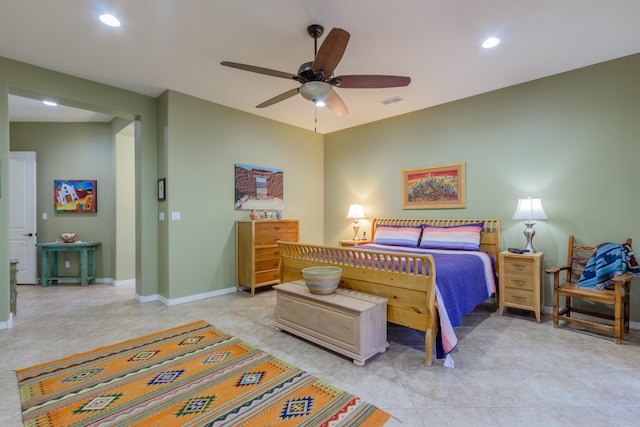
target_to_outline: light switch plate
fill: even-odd
[[[172,212],[171,215],[171,219],[175,221],[180,220],[181,220],[181,212]]]

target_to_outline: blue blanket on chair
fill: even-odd
[[[605,289],[610,288],[613,283],[611,279],[615,276],[623,274],[628,271],[636,277],[640,276],[640,269],[629,244],[621,244],[605,243],[598,246],[594,255],[589,259],[577,284],[580,287],[591,287],[597,289]]]

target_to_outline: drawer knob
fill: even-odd
[[[525,280],[512,279],[512,283],[519,285],[523,285],[527,283]]]
[[[516,263],[512,264],[514,268],[519,268],[521,269],[526,267],[526,264],[523,264]]]
[[[525,297],[516,295],[514,295],[511,297],[515,300],[522,300],[526,299]]]

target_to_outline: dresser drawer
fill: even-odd
[[[534,296],[532,291],[528,291],[519,289],[506,289],[504,293],[504,299],[506,303],[511,303],[520,305],[534,307]]]
[[[256,272],[260,272],[268,270],[277,270],[279,267],[279,263],[280,259],[278,258],[267,258],[269,259],[257,260],[256,259],[255,266],[255,270]]]
[[[257,248],[255,251],[255,259],[256,261],[273,258],[280,258],[280,250],[278,246],[272,246],[274,247],[269,247]]]
[[[518,274],[507,272],[504,276],[504,286],[507,288],[511,288],[532,291],[534,290],[534,279],[532,275]]]
[[[255,228],[255,242],[256,246],[259,246],[275,244],[279,240],[294,242],[298,241],[298,228],[297,223],[293,222],[265,221],[264,222],[256,223]]]
[[[272,282],[279,282],[279,271],[277,268],[276,270],[260,271],[261,272],[255,271],[255,284],[258,285],[263,283]]]
[[[505,257],[504,262],[505,273],[513,272],[516,273],[532,274],[534,267],[534,260],[523,257],[516,258]]]

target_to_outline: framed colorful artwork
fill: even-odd
[[[97,180],[54,180],[54,204],[55,212],[70,213],[97,213]]]
[[[411,169],[402,170],[403,194],[402,209],[426,209],[465,208],[465,163],[454,163]]]

